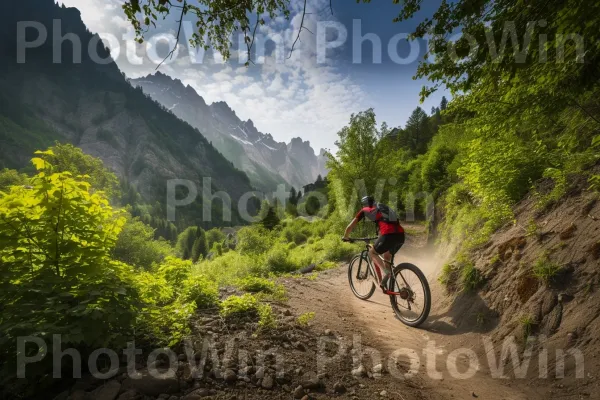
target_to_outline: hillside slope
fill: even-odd
[[[262,190],[274,190],[277,184],[286,182],[297,188],[315,181],[318,175],[326,176],[324,149],[317,156],[310,143],[299,138],[295,138],[288,144],[275,141],[272,135],[259,132],[252,120],[242,121],[226,102],[218,102],[208,105],[202,97],[190,86],[159,72],[153,75],[131,81],[132,85],[140,87],[149,95],[177,116],[202,132],[212,144],[239,168],[248,174],[254,186]]]
[[[600,368],[600,297],[598,290],[600,283],[600,195],[589,190],[586,177],[572,177],[570,190],[560,201],[545,207],[539,207],[539,195],[530,195],[515,207],[516,222],[495,233],[487,244],[473,253],[473,263],[480,281],[476,292],[446,295],[439,306],[441,318],[434,322],[433,328],[450,333],[470,333],[475,341],[485,333],[499,349],[509,339],[514,338],[522,352],[526,346],[526,338],[530,337],[533,355],[526,377],[539,387],[548,387],[544,366],[538,362],[538,356],[546,350],[548,354],[548,376],[554,378],[561,375],[559,352],[565,352],[564,373],[566,377],[548,388],[557,398],[578,399],[586,393],[598,393],[599,384],[592,373]],[[577,373],[577,364],[570,350],[584,355],[583,376]],[[458,271],[450,276],[449,287],[458,286]],[[540,191],[552,189],[546,180],[540,184]],[[483,355],[486,349],[478,345],[477,350]],[[596,166],[595,174],[600,168]]]
[[[225,190],[234,200],[252,189],[247,176],[237,169],[216,150],[202,134],[145,96],[142,91],[131,87],[114,62],[99,64],[92,61],[87,51],[83,51],[82,63],[73,63],[72,48],[67,40],[63,45],[62,63],[53,64],[52,59],[52,20],[61,20],[62,34],[75,33],[81,40],[84,50],[96,37],[86,30],[78,10],[60,7],[51,0],[36,0],[25,3],[16,1],[6,5],[2,20],[3,44],[0,69],[0,165],[13,168],[25,168],[33,151],[45,148],[55,140],[72,143],[92,155],[98,157],[120,177],[136,187],[146,202],[164,202],[168,179],[188,179],[200,184],[203,177],[211,177],[213,190]],[[17,21],[39,21],[48,29],[49,35],[45,45],[27,51],[25,64],[16,64],[16,49]],[[181,210],[188,220],[194,220],[200,207],[196,204]],[[98,45],[98,57],[109,58],[107,50]],[[35,38],[35,30],[29,29],[27,34]],[[216,210],[213,217],[218,218]]]

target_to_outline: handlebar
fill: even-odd
[[[369,243],[376,240],[378,238],[350,238],[348,239],[342,238],[342,241],[352,243],[358,242],[362,242]]]

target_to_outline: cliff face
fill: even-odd
[[[226,102],[217,102],[210,105],[192,88],[159,72],[155,74],[132,81],[133,85],[138,87],[177,116],[197,129],[238,168],[247,173],[255,187],[266,190],[273,190],[277,184],[284,182],[296,187],[300,187],[315,180],[319,174],[326,175],[323,149],[318,157],[309,143],[295,137],[290,144],[275,141],[271,135],[262,133],[256,129],[252,120],[242,121]]]
[[[51,0],[33,0],[7,3],[0,26],[3,36],[0,61],[0,167],[26,168],[34,150],[45,148],[56,140],[71,143],[81,148],[87,153],[99,158],[120,177],[136,187],[147,203],[159,203],[165,208],[167,179],[188,179],[200,185],[203,177],[211,177],[213,190],[224,190],[235,200],[252,189],[248,177],[220,154],[201,133],[131,86],[113,62],[99,64],[92,61],[87,51],[90,41],[97,39],[86,29],[77,10],[59,7]],[[47,29],[48,39],[43,46],[27,50],[25,64],[17,64],[16,39],[18,21],[39,21]],[[81,40],[83,52],[80,64],[73,61],[73,49],[67,41],[63,46],[61,63],[53,63],[52,34],[52,20],[61,20],[62,34],[75,33]],[[109,52],[99,45],[97,54],[101,58],[109,58]],[[187,208],[188,219],[196,219],[193,205]],[[33,28],[27,32],[28,40],[34,39],[37,34]]]

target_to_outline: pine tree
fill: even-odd
[[[280,220],[277,214],[276,205],[272,205],[267,202],[269,201],[264,201],[262,205],[262,209],[260,215],[263,216],[261,223],[265,228],[269,230],[273,230],[280,222]]]
[[[205,231],[201,228],[197,228],[195,240],[192,247],[191,252],[191,258],[194,263],[198,261],[201,257],[204,258],[208,253],[208,246]]]
[[[295,188],[293,186],[290,191],[289,203],[290,203],[293,205],[297,205],[297,193]]]
[[[418,154],[421,154],[425,152],[428,144],[432,136],[432,132],[429,125],[429,118],[425,111],[421,108],[417,107],[410,116],[405,129],[407,136],[409,148]]]
[[[448,101],[445,96],[443,96],[441,101],[440,108],[442,111],[447,109],[448,103]]]

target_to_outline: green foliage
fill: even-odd
[[[561,266],[551,261],[547,256],[543,256],[534,264],[533,269],[533,275],[538,279],[542,281],[547,284],[552,283],[562,270]]]
[[[277,328],[278,322],[276,317],[270,304],[260,304],[258,308],[259,321],[258,324],[259,330],[263,331],[266,330],[271,330]]]
[[[265,263],[270,272],[280,274],[293,271],[297,269],[297,267],[290,259],[290,254],[289,250],[285,244],[278,243],[266,254],[266,258]]]
[[[191,250],[191,259],[195,264],[200,258],[204,258],[208,252],[208,243],[206,237],[205,232],[202,228],[198,227],[196,230],[196,237]]]
[[[263,16],[272,20],[279,17],[289,19],[290,15],[288,2],[277,0],[259,0],[246,7],[232,7],[227,3],[216,2],[209,0],[201,0],[194,3],[187,4],[182,10],[182,15],[191,14],[197,19],[196,29],[189,41],[192,45],[207,49],[209,44],[227,60],[231,55],[231,38],[237,31],[244,34],[244,42],[249,44],[248,52],[250,57],[250,49],[253,43],[252,31],[256,32],[258,26],[266,24],[262,17],[256,19],[250,18],[254,15]],[[131,22],[136,34],[136,40],[142,43],[149,26],[156,26],[156,22],[163,20],[172,10],[163,2],[152,2],[145,5],[138,0],[129,0],[124,3],[123,8],[126,17]],[[245,63],[247,67],[251,60]]]
[[[176,291],[180,291],[182,289],[183,283],[190,275],[192,271],[192,262],[188,260],[183,260],[171,256],[166,258],[160,265],[157,270],[157,273],[165,279],[170,285],[174,287]]]
[[[251,294],[247,293],[240,296],[231,296],[220,303],[220,314],[225,318],[231,319],[249,316],[253,318],[257,316],[260,304],[257,298]]]
[[[236,250],[243,254],[261,254],[266,252],[272,245],[272,235],[269,230],[259,225],[254,225],[256,226],[244,227],[237,232],[237,245]]]
[[[193,247],[196,240],[198,227],[189,227],[179,234],[175,248],[175,252],[177,256],[185,260],[191,259]]]
[[[169,242],[162,240],[154,240],[154,230],[136,218],[129,217],[119,236],[115,247],[112,251],[112,255],[115,259],[145,270],[151,270],[153,266],[161,263],[165,257],[172,255],[172,250]]]
[[[589,187],[588,189],[593,191],[600,192],[600,175],[592,175],[588,180]]]
[[[21,174],[17,171],[8,169],[4,168],[6,169],[0,170],[0,192],[8,191],[11,186],[22,186],[27,184],[28,178],[26,174]]]
[[[150,272],[142,271],[137,273],[137,276],[135,282],[140,296],[144,303],[148,305],[159,306],[167,305],[173,301],[175,297],[175,292],[173,288],[163,276]]]
[[[482,278],[481,273],[473,264],[468,263],[462,267],[461,274],[461,286],[463,291],[469,292],[477,289],[482,282]]]
[[[276,286],[275,282],[269,279],[253,276],[248,276],[237,281],[236,286],[240,289],[247,292],[252,293],[271,293],[275,292]]]
[[[219,229],[217,228],[213,228],[213,229],[206,231],[206,235],[207,245],[209,249],[212,249],[215,244],[221,244],[225,241],[226,237],[224,233]]]
[[[448,263],[442,267],[442,270],[438,279],[440,283],[444,286],[449,290],[453,290],[456,284],[457,279],[458,275],[456,265]]]
[[[52,334],[61,334],[63,343],[77,348],[83,343],[91,348],[124,345],[131,333],[141,302],[135,287],[133,269],[127,265],[110,259],[110,253],[125,222],[122,214],[112,209],[104,193],[91,190],[89,182],[74,177],[70,172],[55,172],[53,166],[41,158],[34,158],[33,163],[38,171],[37,175],[30,179],[27,187],[13,185],[8,192],[0,195],[0,264],[3,276],[0,293],[2,308],[0,318],[3,334],[0,340],[0,352],[6,361],[16,353],[16,337],[36,335],[50,343]],[[41,363],[31,376],[41,379],[48,365]],[[52,152],[44,152],[39,156],[52,157]]]
[[[193,275],[186,279],[183,283],[182,296],[182,300],[186,302],[194,302],[198,308],[204,308],[214,306],[218,303],[219,295],[218,287],[216,283],[201,275]]]
[[[297,318],[297,321],[300,326],[308,326],[314,319],[316,315],[314,312],[306,312],[308,313],[304,313]]]
[[[81,176],[94,188],[105,192],[110,200],[119,193],[119,184],[116,175],[105,168],[103,162],[99,159],[86,154],[81,149],[69,144],[61,144],[57,142],[54,146],[50,147],[49,151],[39,154],[41,158],[53,166],[53,172],[68,172],[75,176]]]
[[[553,186],[552,190],[548,194],[542,195],[543,194],[538,194],[537,208],[541,210],[545,209],[552,204],[553,204],[560,200],[565,194],[567,190],[567,177],[565,171],[559,169],[553,168],[549,168],[544,171],[543,177],[552,180]]]
[[[533,334],[538,324],[534,316],[527,314],[528,315],[523,315],[519,320],[520,323],[522,328],[523,334],[523,339],[527,341],[527,338]]]
[[[276,206],[270,204],[266,201],[263,201],[261,210],[259,214],[260,218],[260,222],[265,229],[269,230],[273,230],[279,225],[280,221],[277,210]]]

